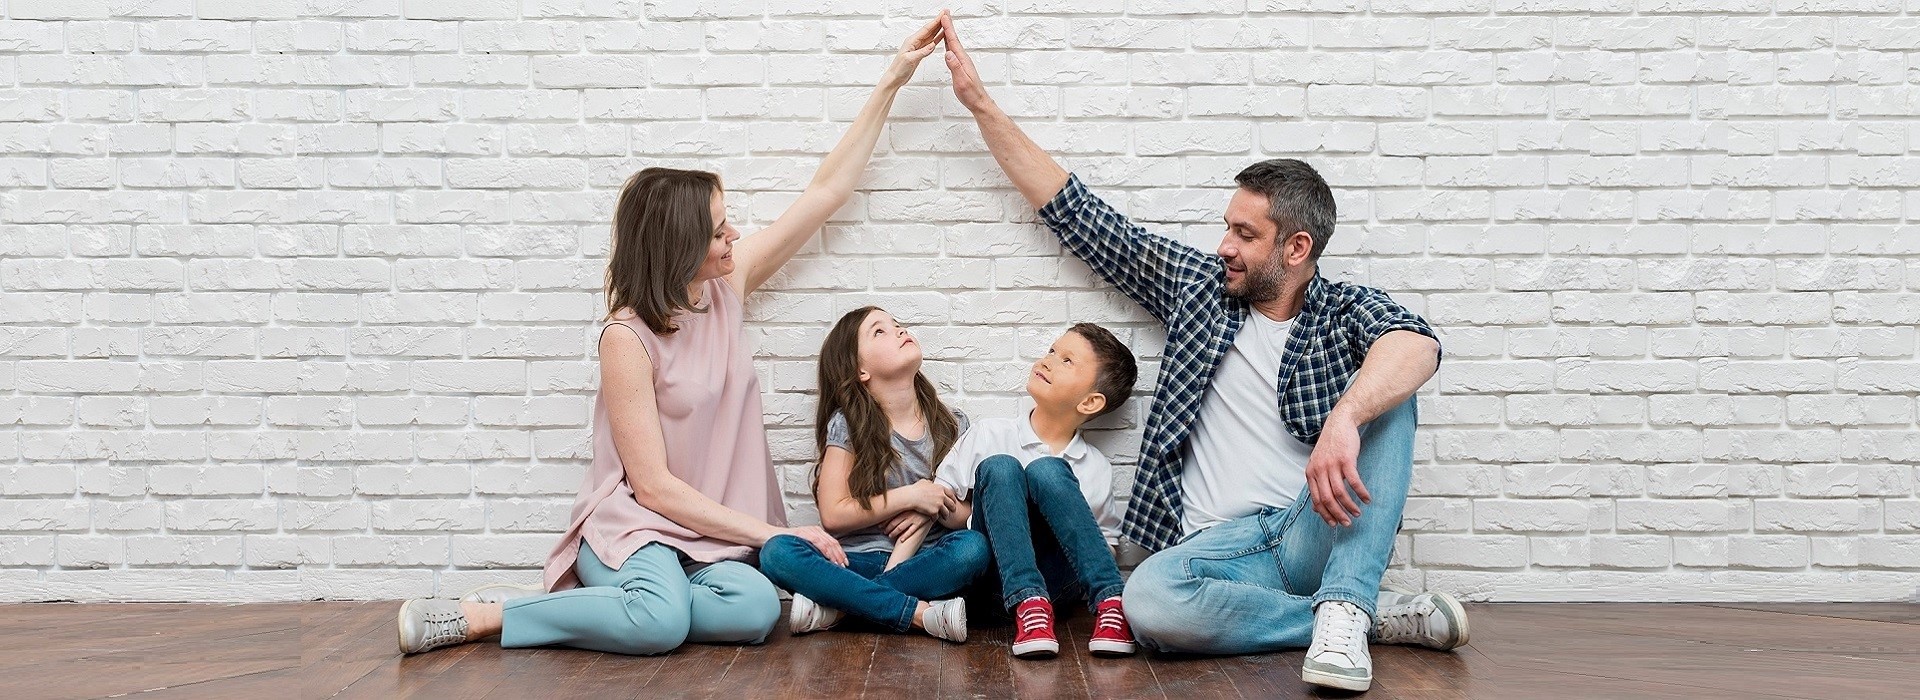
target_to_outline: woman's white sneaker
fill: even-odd
[[[468,591],[458,599],[463,602],[490,604],[503,604],[510,600],[541,595],[547,592],[543,586],[528,584],[493,583],[480,586]]]
[[[403,654],[414,654],[467,641],[469,627],[459,602],[441,599],[411,599],[402,604],[397,616],[398,646]]]
[[[795,593],[792,597],[789,619],[790,632],[796,635],[829,629],[840,621],[843,613],[839,610],[821,605],[802,595]]]
[[[1351,603],[1332,599],[1316,606],[1313,639],[1302,668],[1302,679],[1310,684],[1352,691],[1364,691],[1370,688],[1372,673],[1371,661],[1367,646],[1371,622],[1366,613]]]
[[[922,625],[926,632],[932,636],[945,640],[958,643],[965,642],[968,634],[965,602],[961,597],[936,601],[928,601],[930,606],[922,618]]]
[[[1450,650],[1469,643],[1469,628],[1466,613],[1460,602],[1449,594],[1439,592],[1416,594],[1407,594],[1383,591],[1377,600],[1377,622],[1374,628],[1375,641],[1385,644],[1412,644],[1439,650]]]

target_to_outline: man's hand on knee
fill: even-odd
[[[1308,461],[1306,473],[1312,509],[1331,526],[1347,526],[1361,513],[1361,504],[1370,503],[1370,496],[1357,471],[1357,463],[1361,442],[1358,426],[1349,421],[1330,414],[1322,429]]]

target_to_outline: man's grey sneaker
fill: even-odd
[[[1367,646],[1367,631],[1372,625],[1366,613],[1352,603],[1336,600],[1323,602],[1316,606],[1313,639],[1303,664],[1302,679],[1313,685],[1353,691],[1364,691],[1370,688],[1372,673],[1371,661]]]
[[[821,605],[796,592],[792,597],[789,619],[790,633],[797,635],[828,629],[842,619],[842,611]]]
[[[411,599],[402,604],[397,617],[399,651],[405,654],[420,653],[444,646],[467,642],[468,623],[458,601],[439,599]]]
[[[490,604],[501,604],[510,600],[540,595],[547,593],[543,586],[528,584],[493,583],[480,586],[470,590],[458,599],[463,602]]]
[[[1383,591],[1377,601],[1377,622],[1373,632],[1377,642],[1385,644],[1413,644],[1439,650],[1450,650],[1469,643],[1469,626],[1465,610],[1458,600],[1446,593],[1405,594]]]
[[[925,631],[932,636],[945,640],[958,643],[965,642],[968,634],[965,601],[959,597],[945,600],[929,601],[929,607],[922,620]]]

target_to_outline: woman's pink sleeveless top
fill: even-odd
[[[680,313],[673,320],[680,330],[669,336],[658,336],[626,309],[615,315],[601,332],[629,332],[611,327],[620,326],[638,334],[654,366],[653,382],[669,472],[720,504],[780,527],[786,520],[765,437],[759,381],[745,344],[742,301],[727,280],[709,280],[702,294],[707,313]],[[569,528],[548,558],[543,581],[550,592],[579,586],[573,571],[583,537],[605,565],[616,569],[641,547],[656,542],[672,545],[698,561],[752,560],[753,548],[703,536],[637,503],[616,450],[604,395],[595,395],[592,461],[572,510]]]

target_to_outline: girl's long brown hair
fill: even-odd
[[[893,430],[883,410],[860,380],[859,351],[860,326],[867,315],[879,307],[867,306],[844,314],[828,334],[821,348],[818,364],[820,399],[816,417],[816,447],[824,458],[828,423],[836,412],[844,416],[849,429],[849,446],[855,460],[848,479],[849,490],[864,509],[870,509],[870,500],[886,492],[886,475],[901,462],[891,440]],[[914,384],[917,404],[928,425],[933,441],[931,464],[936,467],[957,440],[959,430],[958,421],[953,412],[941,402],[933,385],[922,373],[915,373]],[[812,488],[817,497],[819,485],[819,467],[815,465]]]
[[[703,312],[707,309],[693,305],[686,290],[705,259],[715,227],[711,212],[712,196],[721,189],[720,177],[710,172],[651,167],[639,171],[628,179],[618,197],[614,217],[613,238],[606,278],[606,299],[609,316],[622,308],[630,308],[655,334],[666,336],[678,331],[670,318],[679,311]]]

